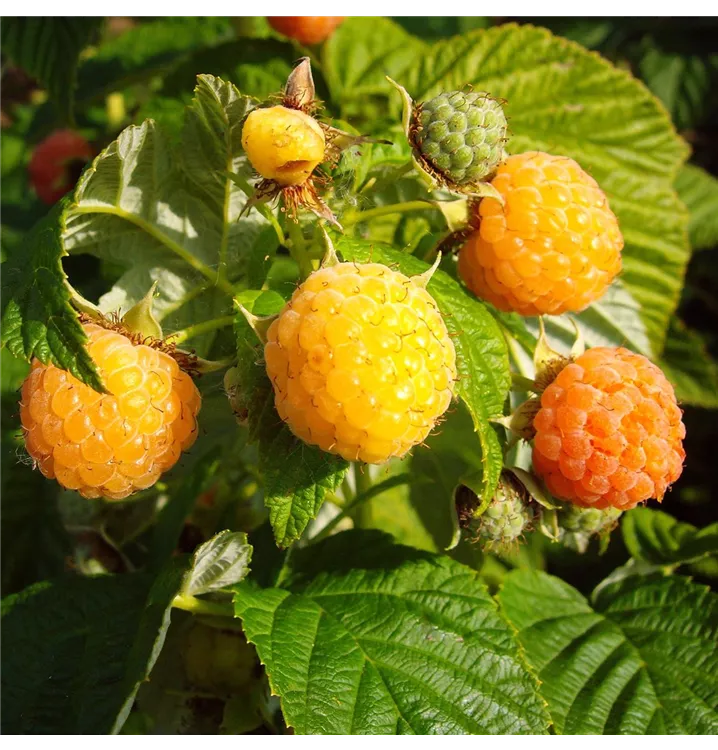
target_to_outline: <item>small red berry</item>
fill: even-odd
[[[320,43],[326,40],[345,19],[345,17],[267,17],[270,26],[279,33],[306,45]]]
[[[39,143],[33,153],[28,167],[31,183],[39,198],[48,205],[52,205],[73,188],[84,165],[93,157],[92,149],[87,140],[77,133],[70,130],[58,130]]]

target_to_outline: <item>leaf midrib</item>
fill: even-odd
[[[112,215],[127,221],[148,234],[213,283],[217,287],[230,296],[234,293],[232,286],[224,279],[219,279],[218,274],[175,241],[162,232],[155,226],[137,215],[126,211],[118,206],[86,205],[75,205],[70,209],[70,214],[79,214],[84,215],[99,214]]]

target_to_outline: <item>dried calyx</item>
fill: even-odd
[[[283,93],[269,106],[256,108],[248,115],[243,126],[242,143],[249,160],[261,179],[256,185],[254,197],[248,202],[246,210],[257,203],[281,198],[285,209],[295,221],[299,208],[305,208],[341,230],[340,225],[330,208],[319,195],[319,190],[325,191],[330,185],[331,179],[328,174],[316,171],[322,163],[336,164],[343,149],[365,142],[385,142],[344,132],[318,120],[315,116],[321,109],[321,104],[317,99],[309,58],[302,59],[289,76]]]

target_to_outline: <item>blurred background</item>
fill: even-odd
[[[210,73],[242,83],[242,92],[263,98],[280,89],[293,62],[307,51],[272,30],[265,18],[141,18],[117,17],[100,19],[46,19],[43,27],[17,19],[2,19],[1,142],[1,243],[3,259],[17,248],[24,235],[76,181],[84,166],[128,125],[152,116],[172,133],[178,133],[185,104],[191,99],[196,73]],[[718,177],[718,19],[530,18],[455,17],[451,18],[395,18],[407,31],[428,41],[511,21],[543,26],[598,53],[635,75],[661,100],[681,135],[692,147],[691,163]],[[3,595],[54,573],[68,550],[56,533],[58,521],[49,506],[18,503],[24,489],[14,484],[12,506],[3,491]],[[698,332],[714,361],[718,356],[718,248],[706,245],[704,225],[718,221],[718,196],[702,196],[699,170],[686,172],[677,188],[683,198],[698,190],[691,225],[692,254],[678,316]],[[661,507],[676,517],[701,527],[718,519],[718,485],[714,456],[718,439],[717,411],[687,406],[686,470]],[[3,490],[8,484],[7,462],[17,462],[16,389],[24,374],[24,366],[3,354]],[[65,269],[78,290],[92,300],[108,289],[120,273],[109,263],[84,255],[65,259]],[[619,538],[599,564],[595,549],[591,578],[597,580],[624,555]],[[28,57],[28,51],[37,47],[37,34],[48,50],[47,61],[59,48],[65,67]],[[572,556],[551,562],[569,580],[587,590],[592,582],[571,580]],[[51,489],[25,470],[28,497]],[[716,573],[716,560],[709,560],[694,573],[707,577]],[[25,544],[29,554],[14,555]],[[319,76],[316,84],[321,97],[323,82]],[[716,382],[715,369],[705,376]]]

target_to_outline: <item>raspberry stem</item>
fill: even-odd
[[[218,273],[204,263],[183,247],[153,225],[141,218],[114,206],[93,206],[88,207],[80,206],[73,206],[73,213],[80,214],[105,214],[114,215],[124,219],[138,227],[151,236],[177,255],[189,265],[208,279],[225,293],[232,296],[234,292],[232,285],[225,279],[220,277]]]
[[[192,613],[194,615],[208,615],[235,618],[233,605],[229,602],[225,603],[207,601],[185,593],[182,593],[175,596],[172,602],[172,607]]]
[[[358,491],[354,498],[343,508],[339,514],[332,519],[327,524],[311,541],[314,543],[325,539],[343,520],[349,516],[362,504],[376,496],[394,487],[411,483],[411,476],[408,472],[392,476],[381,482],[371,486],[367,486],[363,491]],[[366,481],[363,478],[362,485]]]
[[[234,321],[234,316],[224,316],[219,318],[213,319],[196,324],[171,334],[166,338],[171,339],[173,344],[178,345],[191,338],[232,325]]]
[[[307,251],[305,242],[300,225],[292,219],[288,219],[287,224],[287,230],[291,241],[289,247],[291,257],[296,261],[299,266],[302,279],[308,277],[314,270],[311,260]]]
[[[420,200],[416,200],[382,206],[377,207],[345,216],[343,222],[345,227],[386,215],[398,213],[407,213],[426,210],[439,210],[437,206],[427,201]]]

